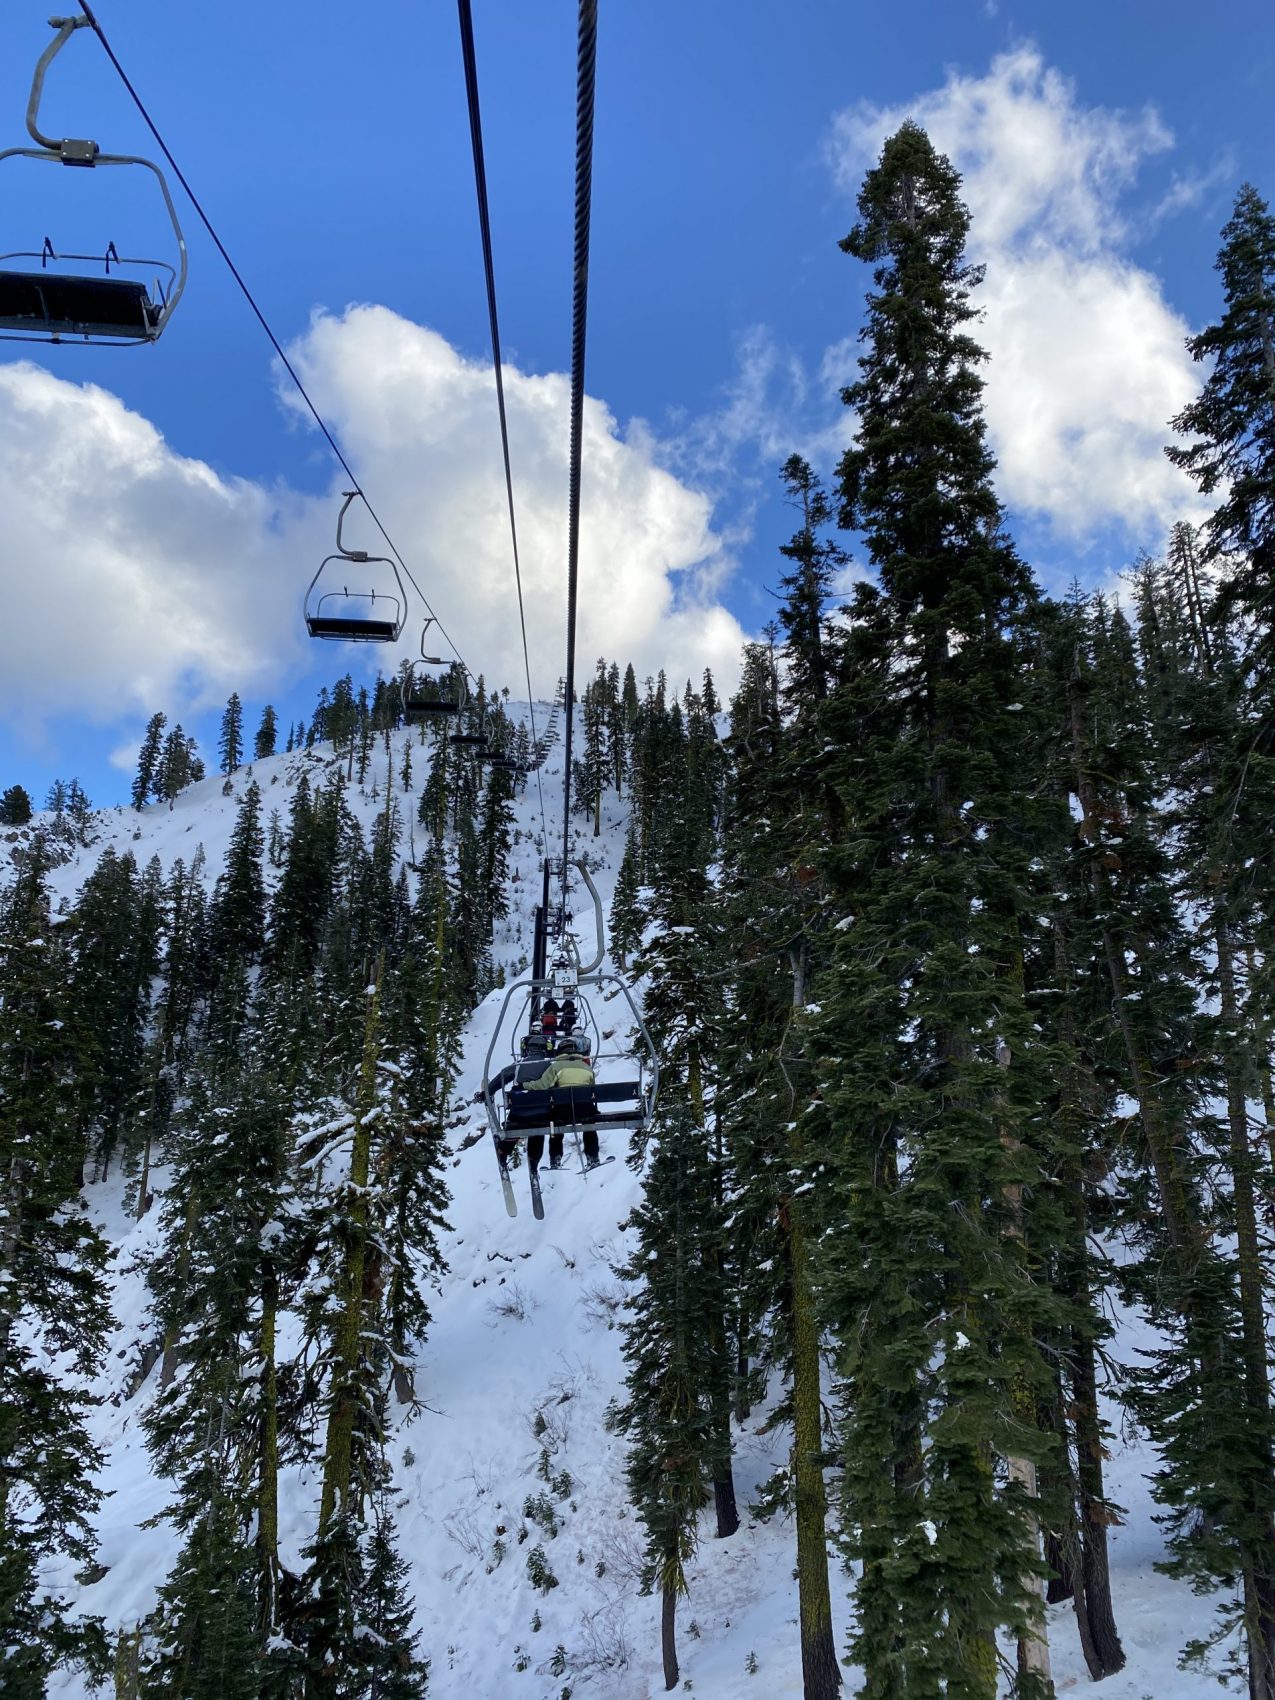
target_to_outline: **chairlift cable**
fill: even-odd
[[[427,613],[469,677],[475,677],[432,607],[366,493],[243,277],[113,49],[89,0],[81,0],[81,8],[130,97],[228,269],[338,462],[363,503],[390,551],[420,599]]]
[[[564,701],[565,710],[562,893],[565,912],[569,864],[572,754],[582,448],[582,416],[584,395],[596,58],[597,0],[579,0],[576,152],[569,478],[567,644]]]
[[[494,267],[471,4],[471,0],[458,0],[458,8],[480,229],[509,520],[533,750],[537,738],[515,508]],[[536,774],[543,842],[548,845],[548,833],[541,774],[538,764]]]

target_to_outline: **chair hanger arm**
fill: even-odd
[[[80,15],[69,18],[52,18],[49,25],[59,32],[38,60],[33,77],[26,118],[28,132],[40,147],[55,153],[62,153],[65,140],[46,137],[38,128],[38,112],[43,93],[44,80],[50,63],[76,30],[91,27],[88,16]],[[96,144],[90,144],[96,154]]]

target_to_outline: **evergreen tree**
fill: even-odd
[[[791,1422],[793,1438],[790,1466],[771,1487],[795,1515],[804,1700],[831,1700],[840,1683],[832,1625],[827,1549],[820,1345],[812,1270],[812,1233],[819,1203],[800,1187],[806,1151],[802,1115],[811,1094],[811,1066],[806,1047],[807,991],[828,952],[820,927],[822,891],[810,868],[822,820],[802,794],[811,747],[818,748],[818,698],[812,690],[801,700],[790,684],[791,720],[782,721],[777,657],[768,643],[748,646],[740,688],[731,710],[730,746],[734,756],[723,848],[719,924],[731,942],[734,973],[729,1011],[724,1012],[722,1074],[731,1084],[721,1112],[735,1180],[729,1233],[736,1290],[736,1403],[745,1409],[755,1386],[749,1355],[778,1364],[790,1389],[768,1423]],[[811,622],[783,621],[792,636],[787,657],[788,680],[816,678],[820,656],[793,654],[800,643],[822,652],[827,638],[818,602]]]
[[[1138,586],[1142,645],[1149,687],[1139,714],[1137,671],[1116,617],[1090,621],[1086,642],[1067,648],[1073,751],[1093,915],[1111,1012],[1145,1144],[1146,1163],[1129,1177],[1130,1234],[1143,1255],[1128,1277],[1171,1341],[1134,1380],[1135,1406],[1164,1450],[1154,1489],[1168,1509],[1170,1569],[1205,1586],[1239,1577],[1251,1690],[1263,1700],[1275,1692],[1275,1482],[1270,1387],[1265,1345],[1254,1156],[1248,1135],[1247,1098],[1253,1089],[1256,1057],[1240,1020],[1240,963],[1251,906],[1252,869],[1234,839],[1236,794],[1247,740],[1240,734],[1244,668],[1232,633],[1217,625],[1207,651],[1191,631],[1178,569],[1143,568]],[[1211,1207],[1220,1142],[1226,1151],[1234,1245],[1217,1234]],[[1198,942],[1190,938],[1173,884],[1205,929]],[[1221,1006],[1216,1022],[1203,1014],[1201,991]],[[1225,1140],[1218,1139],[1216,1098],[1225,1102]],[[1213,956],[1212,984],[1203,981],[1201,955]],[[1236,1614],[1226,1610],[1217,1635],[1229,1634]],[[1176,799],[1166,815],[1157,792]]]
[[[7,788],[0,797],[0,825],[9,826],[25,826],[32,818],[32,806],[30,796],[21,784],[16,784]]]
[[[823,865],[833,912],[847,920],[820,988],[814,1047],[823,1060],[810,1119],[809,1161],[825,1170],[818,1274],[845,1388],[843,1525],[862,1566],[854,1650],[872,1700],[909,1700],[940,1691],[993,1700],[999,1687],[995,1632],[1008,1627],[1019,1639],[1021,1693],[1048,1693],[1035,1473],[1050,1444],[1027,1418],[1051,1383],[1038,1332],[1063,1309],[1031,1272],[1060,1232],[1046,1180],[1056,1161],[1046,1112],[1052,1061],[1029,1016],[1018,965],[1021,919],[1030,902],[1030,833],[1006,830],[1030,793],[1030,745],[1019,715],[1025,625],[1036,601],[1030,578],[1003,532],[981,412],[980,349],[967,333],[977,272],[963,258],[968,222],[956,174],[915,123],[889,139],[858,196],[859,222],[841,246],[875,268],[858,379],[843,395],[857,413],[856,437],[838,468],[843,523],[862,534],[880,586],[858,586],[838,681],[825,709],[828,740],[838,753],[827,774],[848,822]]]
[[[82,889],[73,914],[70,974],[70,1023],[77,1042],[80,1128],[103,1173],[142,1089],[152,981],[160,962],[161,897],[153,872],[144,888],[131,853],[120,857],[108,845]]]
[[[275,755],[278,735],[278,720],[276,712],[272,705],[267,704],[263,711],[260,723],[254,739],[254,760],[266,759]]]
[[[197,756],[195,740],[184,735],[181,725],[177,725],[169,733],[163,744],[153,780],[153,792],[157,800],[166,801],[171,808],[176,797],[182,789],[202,778],[204,773],[203,765]]]
[[[326,735],[332,742],[335,750],[339,753],[349,751],[357,728],[358,710],[351,676],[347,674],[338,681],[333,690],[332,699],[325,718]]]
[[[66,961],[51,928],[44,870],[38,857],[26,861],[0,912],[0,1305],[0,1688],[28,1700],[42,1696],[54,1667],[68,1663],[104,1676],[108,1659],[100,1620],[68,1620],[62,1599],[40,1586],[40,1564],[58,1557],[86,1566],[96,1547],[91,1521],[102,1496],[93,1479],[103,1460],[85,1425],[86,1397],[58,1366],[68,1364],[77,1382],[97,1372],[109,1319],[102,1275],[104,1248],[80,1201],[84,1152],[76,1111],[74,1040],[66,1018]]]
[[[265,939],[265,893],[262,863],[264,842],[261,824],[261,792],[255,781],[251,781],[241,799],[228,849],[225,867],[217,883],[210,919],[214,954],[220,967],[233,960],[245,965],[259,961]]]
[[[131,791],[132,806],[140,812],[155,790],[161,766],[161,745],[167,718],[161,711],[150,718],[139,752],[138,763]]]
[[[231,694],[221,720],[218,741],[218,751],[220,759],[220,771],[227,775],[234,773],[241,764],[243,752],[243,711],[238,692]]]
[[[1275,216],[1253,186],[1245,183],[1239,191],[1216,264],[1223,281],[1224,310],[1219,322],[1187,340],[1193,359],[1213,362],[1199,396],[1172,421],[1177,432],[1196,441],[1168,448],[1169,458],[1193,478],[1204,494],[1223,493],[1205,525],[1209,558],[1227,560],[1224,599],[1252,616],[1261,639],[1263,672],[1271,674],[1270,636],[1275,620],[1275,385]]]
[[[67,814],[73,829],[75,840],[82,846],[87,846],[89,842],[89,826],[92,810],[92,806],[87,794],[77,778],[72,778],[67,789]]]
[[[639,852],[636,836],[630,824],[616,881],[609,918],[610,949],[622,971],[629,960],[640,948],[644,919],[640,904],[640,889],[638,873]]]
[[[280,1418],[275,1357],[275,1320],[292,1261],[285,1088],[266,1066],[261,1017],[251,1007],[246,970],[232,957],[211,1006],[199,1072],[171,1152],[173,1176],[163,1213],[164,1243],[148,1274],[165,1343],[160,1396],[145,1415],[148,1441],[157,1469],[177,1484],[167,1515],[187,1539],[162,1600],[156,1629],[162,1646],[157,1678],[172,1695],[211,1691],[219,1672],[251,1694],[268,1691],[280,1625],[277,1487]]]
[[[713,1247],[705,1242],[705,1207],[714,1190],[702,1134],[685,1108],[663,1116],[642,1202],[625,1226],[637,1235],[630,1257],[617,1273],[634,1285],[623,1329],[627,1400],[612,1412],[612,1422],[630,1440],[626,1469],[630,1495],[646,1530],[645,1591],[660,1590],[662,1609],[661,1647],[666,1690],[676,1687],[679,1672],[676,1648],[676,1604],[687,1592],[686,1565],[698,1546],[698,1513],[710,1499],[713,1417],[701,1367],[711,1354],[712,1316],[720,1315],[721,1293],[712,1291]]]

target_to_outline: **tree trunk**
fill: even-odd
[[[749,1395],[750,1362],[745,1342],[748,1337],[749,1323],[741,1302],[737,1315],[737,1344],[735,1370],[734,1405],[734,1420],[741,1424],[747,1420],[751,1414]]]
[[[1102,1461],[1103,1449],[1099,1417],[1095,1354],[1092,1340],[1072,1334],[1072,1375],[1079,1511],[1079,1564],[1076,1571],[1074,1600],[1082,1644],[1091,1677],[1097,1681],[1124,1668],[1125,1658],[1114,1618],[1108,1557],[1107,1528],[1111,1516],[1105,1498]]]
[[[676,1610],[677,1592],[674,1584],[666,1579],[662,1591],[661,1632],[661,1647],[666,1691],[676,1688],[679,1676],[679,1669],[676,1646]]]
[[[710,1319],[709,1335],[711,1362],[709,1366],[710,1384],[712,1455],[710,1462],[713,1485],[717,1538],[729,1538],[739,1529],[739,1520],[733,1476],[731,1429],[730,1347],[724,1316],[720,1311]],[[695,1058],[688,1069],[688,1086],[695,1115],[702,1128],[705,1120],[705,1106],[699,1062]],[[719,1212],[721,1203],[722,1169],[720,1120],[716,1127],[715,1183]],[[714,1275],[720,1277],[721,1250],[713,1248]],[[719,1279],[716,1284],[719,1292],[723,1289]]]
[[[803,1677],[803,1700],[832,1700],[841,1683],[832,1624],[826,1536],[827,1500],[823,1461],[820,1335],[810,1276],[803,1202],[798,1195],[782,1200],[778,1216],[788,1239],[794,1426],[792,1455],[795,1510],[800,1631]],[[789,952],[793,975],[793,1008],[798,1016],[806,1005],[806,952],[800,948]],[[800,1174],[805,1151],[799,1115],[794,1115],[788,1141],[792,1169]]]
[[[1017,1658],[1019,1675],[1049,1686],[1051,1675],[1043,1578],[1029,1571],[1019,1582],[1030,1613],[1030,1624],[1018,1635]],[[1022,1487],[1025,1506],[1024,1521],[1034,1555],[1039,1553],[1039,1487],[1036,1462],[1026,1455],[1007,1454],[1005,1460],[1009,1481]],[[1023,1237],[1023,1191],[1021,1183],[1013,1180],[1002,1188],[1008,1214],[1003,1236],[1011,1242],[1014,1255],[1021,1256]],[[1015,1383],[1010,1394],[1016,1418],[1025,1427],[1036,1427],[1035,1400],[1030,1390]],[[1021,1145],[1008,1127],[1001,1127],[1001,1145],[1012,1155]],[[997,1064],[1007,1071],[1013,1058],[1009,1045],[1002,1040],[997,1047]]]
[[[258,1490],[259,1623],[264,1641],[274,1634],[278,1619],[278,1411],[276,1355],[277,1279],[273,1264],[267,1256],[262,1269],[261,1367],[261,1421]]]
[[[1246,1080],[1248,1059],[1240,1030],[1232,937],[1224,915],[1217,913],[1215,923],[1226,1079],[1246,1398],[1255,1466],[1250,1476],[1253,1486],[1247,1511],[1254,1530],[1246,1544],[1249,1560],[1244,1569],[1244,1618],[1248,1643],[1250,1700],[1275,1700],[1275,1507],[1272,1503],[1272,1463],[1270,1441],[1270,1399],[1261,1258],[1257,1229],[1253,1158],[1248,1139]]]
[[[1246,1022],[1256,1042],[1258,1086],[1263,1107],[1266,1142],[1272,1168],[1275,1169],[1275,1086],[1272,1082],[1270,1032],[1262,998],[1254,990],[1257,968],[1254,948],[1250,942],[1246,947],[1247,977],[1248,994],[1245,1004]],[[1267,1177],[1265,1190],[1269,1204],[1271,1178]]]
[[[1072,1502],[1077,1519],[1070,1551],[1066,1554],[1069,1584],[1083,1653],[1091,1678],[1096,1681],[1121,1670],[1126,1662],[1113,1614],[1106,1529],[1112,1517],[1105,1498],[1102,1433],[1099,1410],[1094,1335],[1088,1323],[1072,1327],[1063,1348],[1071,1383],[1070,1411],[1076,1461]],[[1088,1248],[1088,1223],[1081,1152],[1083,1106],[1070,1004],[1065,1002],[1060,1030],[1069,1060],[1062,1071],[1060,1113],[1067,1139],[1061,1177],[1070,1223],[1069,1243],[1059,1270],[1059,1289],[1087,1319],[1095,1314],[1094,1284]],[[1057,984],[1070,995],[1072,971],[1064,922],[1056,916],[1053,923]],[[1067,1420],[1061,1400],[1058,1420],[1064,1433]]]
[[[380,962],[367,1003],[363,1052],[351,1151],[349,1216],[351,1227],[345,1268],[342,1274],[343,1300],[332,1349],[332,1398],[326,1439],[318,1531],[321,1535],[336,1511],[347,1502],[351,1485],[353,1432],[357,1398],[357,1385],[362,1358],[367,1248],[367,1191],[370,1163],[371,1135],[370,1113],[375,1106],[381,971]]]
[[[189,1267],[192,1241],[198,1216],[198,1197],[192,1190],[188,1202],[177,1266],[177,1286],[180,1291],[184,1286],[184,1279]],[[176,1374],[178,1329],[175,1323],[170,1325],[165,1334],[159,1384],[161,1392],[170,1386]]]
[[[790,1260],[794,1422],[793,1461],[803,1700],[832,1700],[841,1684],[832,1624],[826,1535],[827,1501],[822,1458],[820,1351],[818,1328],[810,1285],[801,1202],[794,1198],[786,1202]]]

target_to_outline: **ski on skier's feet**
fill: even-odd
[[[537,1220],[543,1220],[545,1214],[538,1169],[529,1165],[529,1180],[532,1202],[533,1214]]]
[[[497,1160],[505,1205],[508,1215],[512,1218],[517,1218],[517,1203],[508,1166],[506,1161],[497,1150]]]

